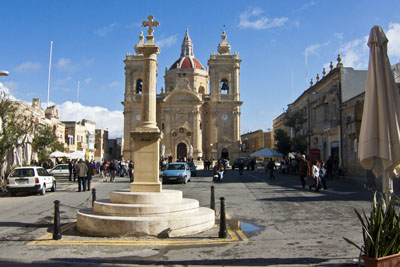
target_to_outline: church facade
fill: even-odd
[[[161,87],[161,93],[157,95],[157,124],[163,135],[160,145],[160,155],[167,157],[172,156],[173,160],[193,158],[195,160],[201,159],[216,160],[222,158],[234,160],[240,153],[240,124],[241,106],[239,85],[240,67],[241,62],[238,53],[232,54],[225,32],[222,33],[222,40],[218,47],[218,54],[211,53],[207,69],[194,57],[192,41],[187,30],[182,44],[180,56],[170,67],[165,69],[165,91]],[[125,61],[125,94],[123,103],[124,109],[124,142],[123,155],[125,159],[132,159],[134,143],[130,135],[140,121],[141,101],[143,74],[143,57],[137,48],[143,44],[143,36],[142,32],[135,47],[136,55],[127,54]]]

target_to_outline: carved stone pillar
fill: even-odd
[[[162,187],[159,178],[160,139],[162,138],[162,134],[156,123],[156,88],[157,56],[159,49],[154,43],[154,37],[152,34],[152,26],[158,26],[158,22],[152,21],[153,16],[149,16],[149,21],[143,23],[144,27],[146,24],[149,28],[146,44],[137,48],[144,57],[143,65],[144,75],[142,89],[141,112],[140,121],[138,126],[131,134],[131,139],[134,144],[133,150],[134,152],[135,178],[130,187],[131,192],[162,192]]]

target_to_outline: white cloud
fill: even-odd
[[[12,100],[16,100],[14,96],[12,96],[10,90],[7,86],[0,82],[0,92],[4,92],[8,98]]]
[[[92,79],[93,78],[89,77],[85,79],[84,82],[85,84],[89,84],[92,80]]]
[[[118,87],[122,84],[116,81],[114,81],[108,84],[109,89],[110,88]]]
[[[62,121],[72,121],[86,119],[96,122],[96,129],[108,129],[110,137],[123,137],[123,130],[124,120],[122,111],[111,111],[105,108],[96,106],[84,106],[79,103],[73,103],[68,101],[56,107],[58,108],[59,119]]]
[[[39,70],[41,66],[39,62],[35,62],[27,61],[15,67],[14,70],[15,72],[30,71],[35,70]]]
[[[336,38],[340,40],[342,40],[344,38],[344,34],[342,33],[336,33],[334,34],[335,38]]]
[[[253,8],[252,10],[241,12],[240,17],[239,28],[252,28],[257,30],[266,29],[277,27],[281,27],[282,26],[287,22],[288,18],[284,17],[278,18],[272,18],[272,19],[262,16],[261,16],[263,12],[261,9],[257,8]]]
[[[71,78],[73,77],[65,77],[67,78],[55,80],[54,85],[57,86],[62,86],[66,84],[73,79]]]
[[[296,13],[301,12],[316,4],[315,1],[311,1],[311,2],[306,3],[301,7],[293,11],[292,13]]]
[[[6,81],[5,83],[4,81],[4,86],[12,90],[18,89],[20,87],[18,83],[11,81]]]
[[[166,38],[162,38],[160,39],[155,41],[155,42],[160,48],[164,47],[168,47],[174,45],[177,41],[177,34],[170,36]]]
[[[342,63],[347,67],[352,67],[356,69],[366,69],[368,66],[369,53],[369,49],[367,45],[368,36],[364,36],[363,38],[357,39],[346,43],[340,47],[338,52],[341,54],[342,59]]]
[[[369,48],[367,44],[369,36],[369,34],[358,39],[353,40],[346,43],[341,46],[338,51],[341,55],[344,66],[348,67],[352,67],[356,69],[368,69],[369,52]],[[391,64],[395,64],[400,56],[400,23],[390,23],[388,28],[385,33],[389,41],[388,44],[388,56],[396,60],[394,63],[391,59]]]
[[[79,68],[79,66],[73,65],[71,63],[71,59],[67,58],[61,58],[56,62],[55,67],[61,70],[67,71],[69,72],[73,72],[78,70]]]
[[[305,51],[305,55],[316,54],[314,55],[319,55],[318,51],[320,48],[328,46],[330,43],[330,41],[327,41],[327,42],[320,44],[314,44],[310,45],[307,47],[306,47]]]
[[[83,60],[83,64],[87,65],[85,66],[89,66],[93,65],[94,61],[95,63],[95,58],[88,58],[90,59],[85,59]]]
[[[103,37],[110,33],[117,25],[116,23],[113,23],[109,25],[98,29],[96,30],[95,30],[94,34],[99,36]]]
[[[389,40],[388,45],[388,52],[389,56],[394,57],[400,57],[400,23],[391,23],[390,22],[388,31],[386,33],[388,40]],[[396,62],[390,62],[393,64]]]

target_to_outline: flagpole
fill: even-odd
[[[77,93],[77,97],[76,110],[76,118],[75,122],[77,122],[78,107],[79,99],[79,95],[80,85],[80,81],[78,81]]]
[[[49,65],[48,80],[47,101],[47,107],[49,107],[49,103],[50,89],[50,81],[51,69],[52,57],[52,53],[53,41],[51,41],[50,44],[51,44],[50,49],[50,54]]]

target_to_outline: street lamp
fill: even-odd
[[[0,76],[8,76],[9,74],[9,72],[8,71],[0,70]]]

